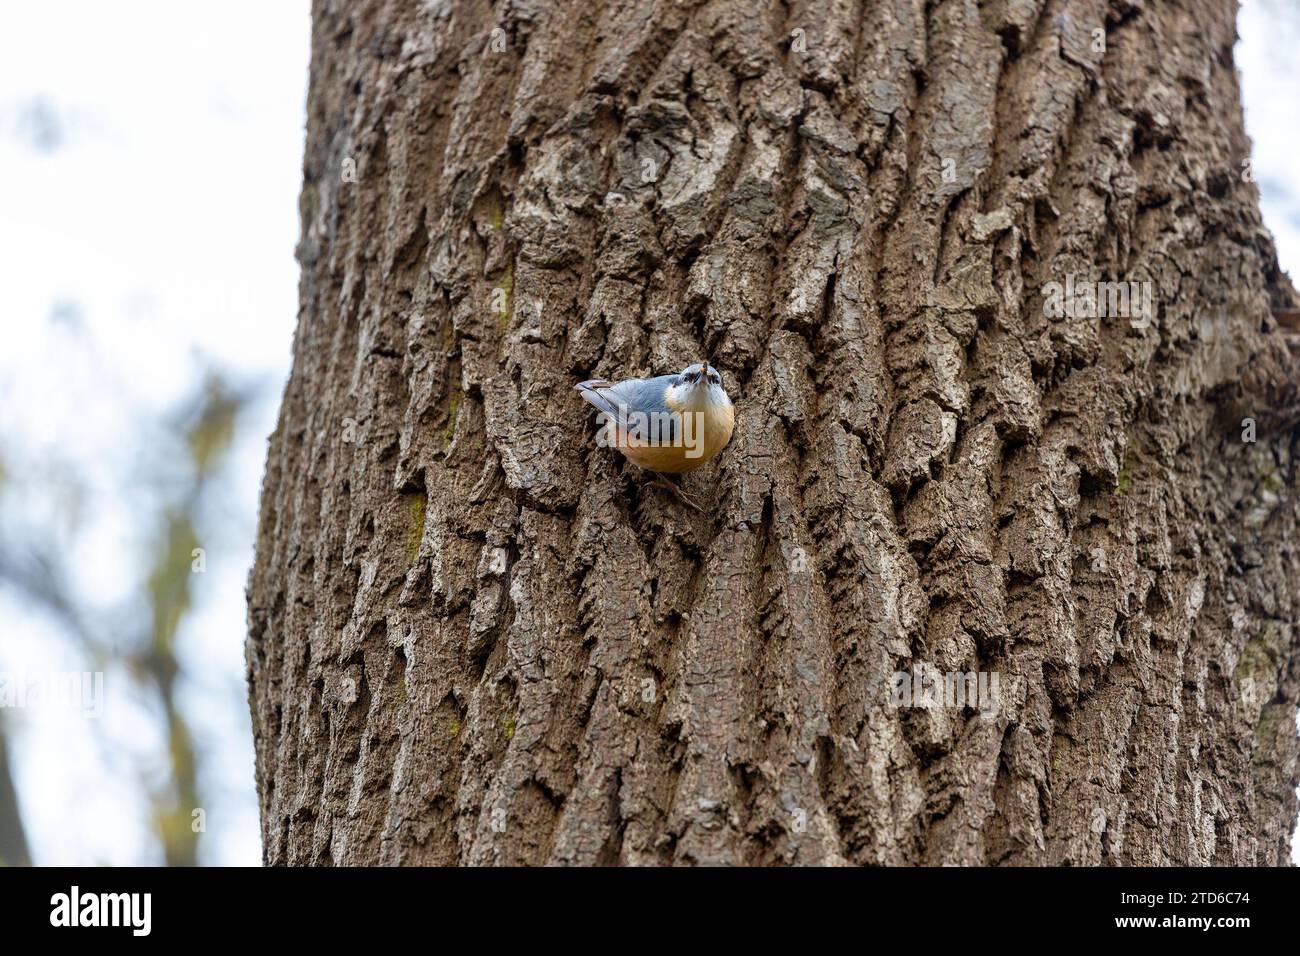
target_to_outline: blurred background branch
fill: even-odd
[[[30,865],[30,854],[18,807],[11,766],[8,760],[4,721],[0,714],[0,866],[17,866]]]
[[[240,415],[258,395],[259,389],[234,389],[216,371],[208,371],[194,394],[186,397],[178,410],[136,433],[136,439],[148,438],[148,446],[134,451],[145,458],[135,470],[153,476],[149,486],[120,491],[117,497],[136,500],[139,525],[153,528],[150,561],[141,564],[143,579],[133,591],[148,601],[147,627],[120,628],[111,621],[141,617],[128,613],[92,614],[72,582],[77,572],[76,521],[65,528],[72,538],[48,533],[39,525],[18,529],[9,499],[25,497],[38,489],[22,488],[14,475],[0,482],[0,508],[7,514],[6,534],[0,541],[0,582],[30,607],[41,609],[75,646],[92,672],[115,666],[130,677],[136,692],[161,716],[168,767],[161,775],[144,766],[136,770],[151,807],[147,815],[167,865],[196,865],[203,820],[195,739],[181,703],[183,668],[179,645],[183,623],[193,607],[195,582],[206,572],[207,549],[200,545],[200,529],[216,495]],[[11,865],[31,862],[5,742],[6,722],[0,722],[0,861]],[[48,471],[37,479],[42,493],[58,487],[74,498],[86,493],[79,476],[66,472],[51,481]],[[173,470],[160,463],[159,458],[185,462],[187,467]],[[68,463],[55,456],[45,467],[64,470]]]

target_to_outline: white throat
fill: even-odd
[[[730,405],[730,399],[721,387],[713,385],[702,387],[691,385],[677,385],[670,389],[670,399],[672,403],[687,411],[705,411]]]

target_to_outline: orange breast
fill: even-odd
[[[683,473],[699,468],[724,448],[729,441],[734,429],[734,407],[728,406],[709,410],[696,419],[696,426],[690,429],[690,441],[680,440],[674,444],[655,445],[639,444],[634,440],[630,442],[625,432],[619,429],[617,436],[618,449],[633,463],[646,470],[663,473]]]

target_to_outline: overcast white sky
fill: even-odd
[[[116,490],[133,479],[120,451],[131,444],[137,416],[161,413],[195,388],[204,357],[232,373],[269,382],[268,398],[244,422],[231,464],[230,501],[208,518],[207,573],[196,577],[196,610],[183,628],[181,645],[188,674],[183,704],[209,757],[207,839],[200,842],[203,863],[258,864],[260,857],[243,669],[244,599],[265,446],[288,365],[297,307],[296,244],[310,26],[308,0],[225,0],[221,2],[45,0],[6,5],[0,39],[0,259],[4,290],[0,376],[0,435],[25,435],[30,444],[46,429],[93,481],[77,582],[90,601],[108,608],[126,601],[149,543]],[[42,864],[159,863],[146,836],[135,775],[108,759],[78,713],[43,707],[11,712],[20,722],[15,759],[22,806],[35,861]],[[0,671],[39,673],[69,669],[77,651],[43,618],[0,598]],[[160,745],[152,723],[111,672],[105,685],[105,731],[145,758]],[[46,321],[56,310],[75,319],[74,326]]]
[[[265,447],[287,366],[297,307],[296,240],[309,39],[309,0],[234,0],[213,4],[156,0],[8,3],[0,46],[0,426],[7,466],[39,468],[42,449],[70,447],[93,486],[77,557],[83,598],[103,608],[127,604],[146,543],[119,491],[133,479],[123,455],[142,415],[158,415],[195,387],[204,357],[240,377],[269,382],[268,396],[242,424],[227,484],[232,493],[207,520],[208,569],[181,639],[188,680],[183,701],[208,762],[208,830],[200,861],[213,864],[257,864],[260,858],[243,669],[244,596]],[[35,860],[39,864],[160,863],[143,826],[139,785],[89,733],[83,716],[55,708],[32,708],[17,715],[16,766],[24,817]],[[1277,237],[1281,261],[1295,277],[1300,270],[1300,199],[1295,190],[1298,15],[1288,0],[1246,0],[1238,56],[1266,221]],[[0,671],[67,671],[78,653],[49,621],[0,596]],[[151,721],[110,672],[103,718],[106,731],[147,762],[160,744]],[[35,498],[28,504],[33,520],[59,521],[58,506]]]

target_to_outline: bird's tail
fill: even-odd
[[[613,383],[602,379],[594,379],[580,383],[575,386],[584,400],[599,410],[611,416],[617,416],[618,410],[616,406],[603,392],[613,387]]]

